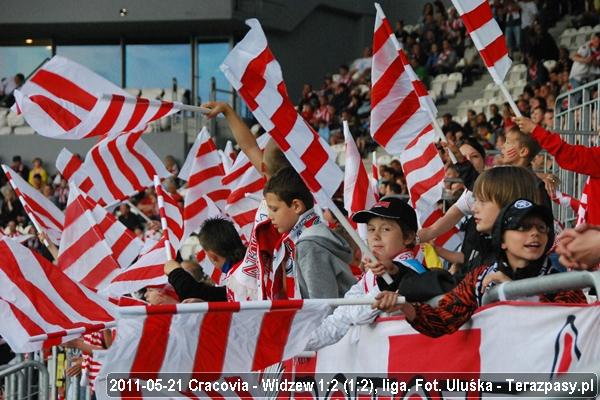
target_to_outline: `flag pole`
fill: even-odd
[[[29,338],[29,342],[35,342],[64,337],[79,334],[85,334],[90,332],[114,327],[117,325],[116,321],[112,321],[105,323],[101,324],[97,324],[84,327],[80,327],[61,331],[37,335]]]
[[[204,114],[208,114],[211,110],[207,108],[203,107],[188,105],[175,101],[170,101],[173,105],[173,107],[179,110],[188,111]],[[135,103],[138,99],[131,97],[123,97],[123,101],[127,103]],[[112,94],[104,94],[101,96],[102,100],[108,100],[112,99]],[[162,101],[161,99],[156,101]]]
[[[147,223],[151,222],[152,220],[147,216],[138,208],[134,205],[132,204],[130,200],[125,200],[124,203],[128,205],[132,210],[133,212],[143,218],[146,222]]]
[[[164,204],[164,200],[163,195],[159,194],[160,178],[156,175],[153,176],[154,184],[157,196],[161,225],[163,232],[163,234],[166,238],[164,242],[167,261],[173,260],[173,255],[171,251],[171,247],[170,243],[168,239],[168,227],[165,210]]]
[[[204,312],[235,312],[245,310],[262,310],[269,309],[273,310],[296,309],[300,309],[304,305],[327,305],[331,307],[346,306],[364,306],[373,304],[374,299],[370,297],[353,297],[351,298],[311,299],[297,300],[276,300],[272,301],[268,300],[233,302],[212,302],[190,303],[180,303],[176,304],[176,311],[170,306],[161,305],[155,306],[136,306],[120,307],[119,312],[120,316],[159,314],[171,314],[175,313],[180,314]],[[398,296],[396,304],[406,304],[406,299],[402,296]]]

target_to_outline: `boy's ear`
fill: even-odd
[[[403,239],[404,244],[407,246],[415,243],[416,235],[414,232],[409,232]]]
[[[519,156],[522,158],[528,158],[529,156],[529,149],[527,147],[523,146],[519,148]]]
[[[299,199],[293,199],[291,205],[292,210],[298,215],[300,215],[304,213],[307,209],[303,201]]]

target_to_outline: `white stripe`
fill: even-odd
[[[372,62],[372,85],[379,81],[380,78],[391,65],[399,56],[398,51],[393,43],[394,39],[391,35],[378,51],[373,55]]]
[[[476,48],[480,51],[488,46],[492,43],[499,37],[503,35],[497,23],[494,19],[490,19],[490,20],[476,30],[470,33],[471,37]]]
[[[223,371],[251,371],[251,365],[240,365],[240,360],[247,360],[247,354],[253,354],[256,349],[256,345],[258,341],[262,321],[264,317],[264,313],[258,313],[247,311],[232,314],[232,318],[229,331],[226,352],[223,367]],[[252,359],[248,360],[251,363]]]
[[[469,12],[480,6],[483,3],[488,1],[486,0],[452,0],[453,5],[461,16],[464,14]]]

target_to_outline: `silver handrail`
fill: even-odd
[[[40,399],[48,399],[49,375],[48,370],[44,364],[40,362],[31,360],[26,360],[0,368],[0,380],[3,379],[8,383],[5,388],[6,392],[5,397],[7,400],[11,400],[16,392],[16,398],[20,400],[32,398],[33,394],[30,392],[31,386],[26,387],[30,379],[29,372],[36,368],[39,372],[38,391]],[[24,395],[27,390],[27,396]]]

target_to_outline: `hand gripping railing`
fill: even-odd
[[[35,369],[39,371],[37,399],[48,399],[49,377],[48,370],[45,365],[40,362],[31,360],[27,360],[3,367],[0,367],[0,381],[4,380],[5,384],[5,389],[4,400],[14,400],[33,399],[37,393],[31,393],[32,385],[32,374]]]
[[[552,275],[507,282],[495,286],[485,293],[482,300],[483,304],[487,304],[501,300],[507,300],[516,298],[556,292],[563,290],[583,289],[589,287],[594,287],[597,293],[600,293],[600,272],[576,271],[572,272],[552,274]]]

